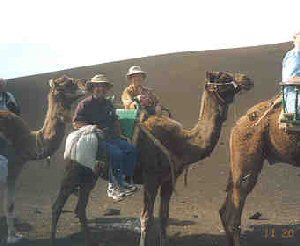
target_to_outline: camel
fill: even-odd
[[[151,116],[145,121],[137,126],[133,141],[137,146],[139,154],[138,157],[138,165],[135,172],[135,182],[144,185],[144,195],[143,208],[141,214],[141,234],[140,245],[161,245],[165,242],[162,239],[157,242],[150,239],[149,234],[153,220],[154,201],[159,187],[161,188],[160,194],[161,198],[160,211],[161,238],[166,238],[166,229],[169,216],[169,203],[174,187],[176,179],[189,164],[194,163],[209,156],[216,145],[220,136],[221,127],[227,116],[228,105],[233,102],[235,94],[243,90],[250,90],[253,86],[253,82],[246,75],[238,73],[234,74],[226,72],[207,72],[205,87],[202,97],[200,113],[197,124],[193,128],[189,130],[182,128],[181,124],[165,116]],[[67,161],[66,172],[61,184],[58,196],[52,207],[52,242],[54,245],[57,224],[63,208],[69,196],[79,187],[79,196],[77,205],[74,213],[79,217],[82,229],[85,233],[87,245],[92,245],[87,224],[86,209],[90,192],[94,188],[98,175],[99,170],[94,172],[85,170],[81,165],[73,161]],[[80,178],[80,173],[85,173],[85,179]]]
[[[11,142],[11,150],[12,156],[9,156],[8,174],[7,181],[7,205],[6,203],[7,209],[6,216],[8,229],[7,242],[12,243],[16,242],[21,238],[17,234],[14,226],[15,190],[16,189],[15,185],[18,177],[23,167],[27,161],[34,160],[41,160],[49,157],[57,151],[65,135],[66,122],[70,121],[70,116],[71,106],[76,100],[85,95],[85,80],[75,80],[66,76],[63,76],[49,81],[50,89],[48,96],[48,110],[42,129],[32,132],[22,118],[10,112],[0,111],[0,132],[7,140]],[[2,206],[4,201],[0,201]]]
[[[167,118],[163,118],[155,116],[148,119],[143,125],[154,135],[169,152],[173,164],[171,169],[168,160],[167,155],[157,155],[155,150],[156,146],[149,144],[149,138],[145,138],[140,134],[137,141],[137,145],[139,149],[139,162],[143,171],[139,171],[142,175],[144,187],[144,196],[143,207],[140,218],[141,222],[141,229],[140,246],[157,245],[165,245],[167,237],[167,227],[169,215],[169,204],[174,188],[175,179],[180,176],[185,168],[189,165],[210,156],[219,139],[223,122],[227,119],[228,105],[233,102],[235,95],[242,90],[250,90],[253,86],[253,82],[246,75],[238,73],[234,74],[223,72],[207,72],[206,79],[205,89],[202,96],[199,116],[198,121],[192,129],[185,129]],[[160,208],[159,212],[160,230],[158,237],[151,236],[151,231],[154,219],[153,215],[155,198],[160,187]],[[153,152],[149,151],[148,146],[152,146]],[[174,173],[172,175],[172,168]]]
[[[220,209],[220,217],[227,236],[227,242],[229,246],[240,246],[241,220],[243,208],[247,197],[256,185],[258,177],[263,167],[265,159],[271,164],[275,164],[281,162],[300,167],[300,148],[299,144],[300,138],[300,134],[296,132],[287,132],[284,128],[279,126],[279,116],[282,108],[280,103],[273,103],[280,100],[277,98],[259,103],[248,110],[248,112],[237,121],[231,132],[230,141],[230,149],[231,169],[227,185],[227,197]]]

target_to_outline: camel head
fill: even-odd
[[[87,94],[86,87],[86,81],[88,80],[82,79],[78,79],[76,80],[65,75],[62,76],[58,78],[49,80],[50,91],[49,96],[49,100],[58,105],[60,117],[66,121],[69,121],[71,116],[71,107],[74,102],[80,98]],[[50,108],[54,106],[50,104]]]
[[[86,95],[86,80],[84,79],[78,79],[76,80],[65,75],[62,76],[58,78],[49,80],[49,85],[51,89],[51,94],[54,98],[54,101],[60,103],[60,105],[66,109],[70,109],[72,104],[78,99],[85,95]]]
[[[206,79],[205,90],[214,95],[220,107],[220,114],[222,115],[221,119],[226,120],[227,114],[228,104],[232,103],[236,94],[237,94],[243,90],[247,91],[251,89],[254,85],[252,80],[245,75],[240,73],[235,73],[235,74],[227,72],[206,72]]]
[[[252,80],[245,75],[240,73],[235,73],[235,74],[227,72],[207,72],[206,77],[206,84],[205,86],[206,90],[214,93],[221,104],[228,104],[234,101],[234,96],[238,93],[243,90],[247,91],[251,89],[254,85]]]

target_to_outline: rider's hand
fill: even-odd
[[[138,107],[138,103],[135,101],[133,101],[130,105],[131,110],[132,109],[136,109]]]

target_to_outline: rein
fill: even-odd
[[[218,83],[208,82],[206,83],[205,88],[207,91],[212,92],[217,99],[220,104],[222,106],[227,104],[226,100],[220,95],[218,88],[221,87],[227,86],[229,85],[233,86],[235,91],[236,91],[238,87],[239,87],[237,83],[233,80],[233,81],[226,83],[221,83],[223,84]]]

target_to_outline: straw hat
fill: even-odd
[[[140,66],[131,66],[128,71],[126,75],[127,77],[127,78],[132,75],[135,74],[142,74],[145,78],[146,76],[146,72],[142,71]]]
[[[101,74],[99,74],[95,75],[90,81],[86,82],[92,85],[95,84],[105,84],[110,87],[114,86],[113,85],[108,79],[105,75]]]

